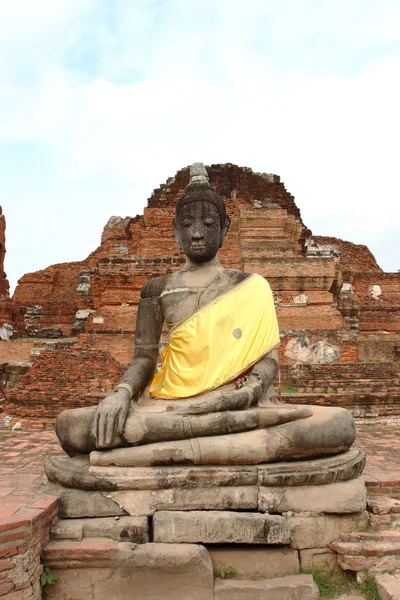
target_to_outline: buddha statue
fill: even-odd
[[[148,280],[142,291],[138,310],[133,360],[119,385],[96,406],[65,411],[57,417],[56,432],[64,451],[71,456],[90,454],[90,465],[143,467],[158,465],[254,465],[271,462],[307,459],[338,454],[349,449],[356,436],[351,414],[342,408],[286,405],[277,401],[274,390],[274,379],[278,370],[279,331],[272,293],[268,283],[262,276],[222,267],[217,254],[224,241],[230,223],[223,200],[210,183],[206,169],[197,162],[190,169],[190,182],[177,202],[173,227],[177,243],[187,258],[182,270]],[[171,340],[163,352],[161,368],[157,371],[160,337],[164,320],[168,326]]]

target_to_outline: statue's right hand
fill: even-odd
[[[96,442],[96,448],[106,448],[111,446],[117,434],[122,435],[126,419],[128,415],[130,403],[130,395],[128,390],[121,387],[105,397],[99,404],[96,411],[92,427],[92,434]]]

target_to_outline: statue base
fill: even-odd
[[[115,467],[94,467],[89,465],[88,457],[49,457],[46,462],[46,472],[50,480],[47,492],[60,497],[59,522],[51,529],[52,540],[45,550],[44,561],[58,576],[58,583],[48,590],[49,597],[79,600],[88,597],[89,589],[96,599],[106,598],[131,599],[132,589],[142,596],[157,600],[163,598],[180,599],[217,600],[249,598],[317,600],[319,594],[311,576],[300,575],[301,571],[328,566],[330,570],[336,568],[336,553],[329,548],[342,534],[360,530],[367,526],[366,491],[361,475],[365,462],[365,454],[357,449],[342,454],[313,460],[242,467],[223,466]]]

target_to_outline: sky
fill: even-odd
[[[228,162],[279,175],[301,210],[303,221],[317,235],[330,235],[369,246],[384,271],[400,270],[400,151],[400,0],[111,0],[0,0],[0,202],[7,221],[5,269],[12,289],[22,275],[59,262],[82,260],[99,245],[103,228],[111,215],[134,216],[141,213],[152,191],[180,169],[198,160],[206,164]]]

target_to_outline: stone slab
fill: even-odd
[[[105,493],[98,491],[89,491],[70,488],[66,488],[58,484],[48,483],[45,489],[46,494],[59,497],[59,517],[73,519],[77,518],[94,517],[122,516],[128,513],[110,498],[107,498]]]
[[[183,600],[213,600],[213,575],[211,559],[206,549],[202,546],[187,544],[151,544],[135,545],[128,543],[121,543],[116,545],[109,564],[104,568],[99,568],[94,562],[92,568],[88,568],[88,555],[75,551],[75,557],[80,556],[80,561],[69,562],[67,548],[57,562],[47,560],[57,577],[57,583],[48,587],[47,594],[48,599],[61,600],[128,600],[134,598],[143,598],[154,600],[178,599]],[[97,550],[97,562],[101,558]],[[44,560],[46,565],[46,554]]]
[[[214,577],[219,579],[222,568],[232,567],[236,570],[229,575],[229,579],[268,579],[290,575],[300,574],[300,569],[298,552],[291,548],[284,546],[277,548],[266,546],[259,546],[237,545],[233,546],[227,545],[211,545],[206,547],[210,554],[213,565]]]
[[[280,513],[291,511],[295,512],[334,513],[340,514],[351,513],[356,513],[366,510],[366,488],[362,478],[359,478],[325,485],[315,485],[287,487],[259,487],[259,510],[271,513]]]
[[[181,488],[240,486],[260,485],[270,487],[316,485],[323,485],[355,478],[361,474],[365,464],[365,454],[359,450],[350,450],[337,455],[318,459],[262,464],[252,466],[246,465],[235,466],[227,464],[215,467],[215,462],[209,466],[194,465],[138,466],[122,466],[95,464],[97,454],[107,453],[94,453],[90,454],[91,465],[88,455],[79,455],[72,457],[56,455],[49,455],[45,462],[45,472],[50,481],[58,483],[68,488],[77,488],[90,491],[147,490]],[[108,458],[115,451],[109,451]]]
[[[313,570],[327,572],[327,573],[342,572],[337,563],[337,554],[328,548],[324,547],[325,548],[313,548],[301,550],[299,551],[300,565],[302,570],[308,572]]]
[[[223,543],[260,544],[289,544],[291,539],[290,528],[286,518],[276,515],[264,515],[257,513],[246,513],[222,511],[191,511],[185,512],[161,511],[155,513],[153,517],[153,538],[155,542],[178,543],[192,543],[219,544]]]
[[[221,580],[215,582],[214,591],[214,600],[315,600],[319,600],[319,591],[311,575],[295,575],[281,578],[277,578],[269,580],[259,581],[250,580],[246,581],[234,580]]]
[[[174,488],[167,490],[130,490],[105,493],[106,497],[111,499],[130,515],[151,515],[156,511],[171,510],[175,511],[198,510],[258,510],[258,486],[243,486],[241,487],[201,487],[193,489],[178,489]]]
[[[364,470],[366,459],[365,453],[361,450],[352,449],[334,456],[326,457],[318,459],[264,464],[258,466],[259,485],[270,487],[295,486],[324,485],[356,478],[360,476]]]
[[[392,575],[388,574],[381,575],[377,575],[375,578],[378,590],[381,600],[400,600],[400,574],[396,574]]]
[[[121,517],[88,518],[82,519],[61,519],[51,528],[51,539],[58,539],[80,540],[86,538],[103,537],[117,541],[141,544],[149,542],[148,521],[146,517],[123,516]]]
[[[365,529],[369,525],[368,514],[365,510],[359,513],[338,515],[328,514],[319,515],[313,514],[296,514],[288,517],[291,526],[292,538],[291,546],[297,549],[320,548],[329,547],[329,545],[338,540],[341,534]]]
[[[248,486],[257,485],[258,476],[256,467],[204,466],[152,467],[118,467],[90,466],[89,474],[96,477],[102,482],[111,486],[113,491],[120,490],[154,490],[158,489],[210,487],[233,486]]]

